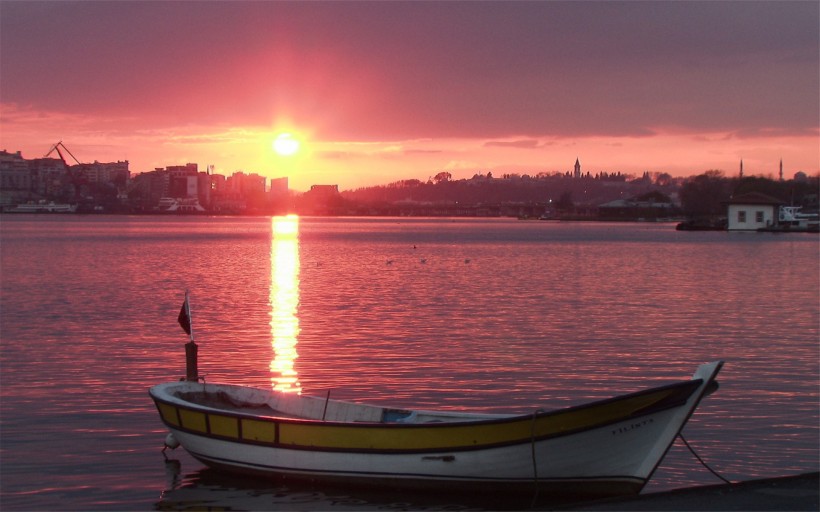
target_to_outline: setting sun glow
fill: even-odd
[[[273,150],[278,154],[282,156],[289,156],[295,154],[300,149],[300,143],[291,133],[282,133],[275,138],[273,142]]]
[[[695,10],[683,2],[626,2],[356,2],[204,2],[191,9],[188,2],[0,2],[0,46],[15,50],[3,53],[0,65],[0,150],[9,161],[36,160],[60,140],[83,162],[127,162],[130,178],[192,162],[228,179],[237,171],[270,179],[287,178],[287,189],[300,194],[317,185],[337,185],[339,192],[426,180],[444,171],[455,181],[481,177],[574,175],[574,162],[579,158],[584,176],[638,179],[648,173],[688,179],[712,170],[737,178],[742,158],[745,177],[779,177],[782,159],[784,180],[820,173],[820,87],[819,2],[701,2]],[[205,55],[224,64],[218,72],[181,55]],[[113,47],[110,34],[145,34],[145,26],[154,27],[151,37],[117,38]],[[182,31],[154,26],[156,19]],[[59,82],[59,95],[49,86]]]

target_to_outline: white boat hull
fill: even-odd
[[[210,466],[241,472],[312,479],[368,483],[385,482],[399,486],[442,486],[490,490],[543,489],[573,493],[608,495],[637,493],[645,485],[714,379],[722,363],[718,362],[701,366],[692,381],[563,411],[506,417],[479,416],[474,424],[467,416],[450,425],[429,423],[410,425],[330,422],[284,418],[258,417],[276,425],[267,441],[253,431],[263,424],[238,414],[236,439],[225,439],[224,418],[206,406],[201,414],[207,419],[196,427],[189,411],[179,412],[172,400],[154,393],[161,415],[177,440],[191,454]],[[184,383],[188,388],[204,384]]]

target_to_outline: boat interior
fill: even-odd
[[[467,413],[456,411],[424,411],[393,408],[335,400],[328,397],[322,398],[289,393],[234,386],[206,384],[199,391],[181,389],[171,393],[178,399],[201,406],[234,413],[307,420],[335,422],[391,423],[420,424],[438,422],[460,422],[489,420],[511,416],[506,415],[475,413]]]

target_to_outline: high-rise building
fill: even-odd
[[[288,177],[282,177],[280,178],[272,178],[270,181],[269,195],[272,197],[279,197],[287,195],[289,188]]]

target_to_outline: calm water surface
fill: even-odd
[[[0,505],[3,509],[126,510],[203,508],[313,510],[481,508],[447,496],[422,498],[234,479],[210,471],[178,449],[165,460],[161,451],[165,433],[146,391],[150,385],[184,376],[184,334],[175,321],[186,288],[191,291],[195,333],[200,347],[200,371],[208,381],[296,389],[302,392],[397,406],[507,412],[562,407],[687,377],[700,362],[725,359],[720,391],[705,400],[684,431],[687,440],[714,469],[732,481],[820,470],[818,389],[820,384],[820,256],[817,236],[803,234],[681,233],[670,224],[559,223],[515,220],[136,217],[4,215],[0,220],[0,414]],[[677,442],[644,492],[720,482]]]

